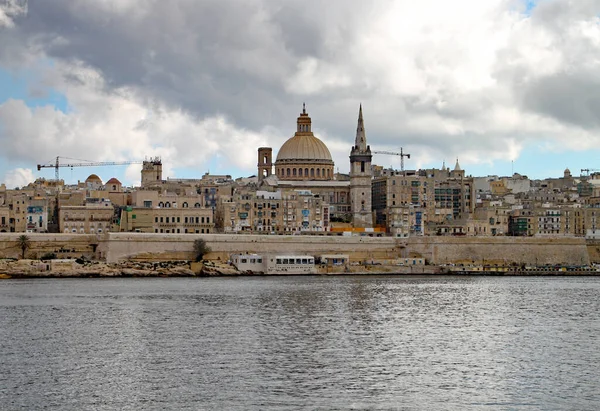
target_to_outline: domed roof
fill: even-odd
[[[302,133],[298,133],[283,144],[277,155],[277,161],[286,160],[320,160],[333,161],[330,152],[325,144],[319,139],[312,134]]]
[[[85,181],[86,183],[91,182],[100,182],[101,184],[102,180],[95,174],[91,174]]]
[[[106,184],[117,184],[121,185],[121,182],[117,179],[113,177],[114,178],[109,179]]]

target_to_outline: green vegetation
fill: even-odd
[[[52,260],[57,258],[56,254],[52,252],[48,252],[41,256],[40,260]]]
[[[25,257],[25,253],[31,246],[31,242],[29,236],[25,235],[20,235],[17,240],[18,247],[21,249],[22,253],[22,259],[26,258]]]
[[[203,257],[211,251],[210,247],[209,247],[204,239],[196,239],[194,242],[194,251],[195,261],[197,262],[202,261]]]

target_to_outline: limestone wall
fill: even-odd
[[[17,243],[18,238],[22,235],[27,235],[30,241],[30,247],[25,253],[26,258],[33,258],[38,259],[45,254],[52,253],[56,254],[57,258],[65,258],[85,256],[90,258],[94,256],[96,247],[99,242],[97,235],[81,234],[63,234],[13,233],[0,233],[0,258],[21,258],[22,252]]]
[[[435,264],[462,263],[491,264],[509,264],[514,263],[532,265],[557,264],[578,265],[585,265],[590,263],[585,238],[573,237],[539,238],[533,237],[436,237],[419,237],[410,239],[409,248],[412,253],[420,254],[429,261]]]
[[[356,261],[367,259],[388,259],[401,257],[402,244],[392,237],[384,238],[327,236],[281,236],[222,234],[173,234],[109,233],[106,240],[99,247],[100,255],[109,262],[116,262],[126,259],[147,259],[153,256],[158,260],[193,259],[193,241],[198,238],[203,238],[213,251],[206,258],[228,260],[231,253],[304,253],[314,255],[337,253],[351,254],[351,259]]]
[[[532,265],[554,264],[583,265],[600,261],[600,242],[587,244],[584,238],[565,237],[549,238],[521,237],[448,237],[438,236],[403,239],[388,237],[302,236],[280,236],[221,234],[155,234],[133,233],[107,233],[102,236],[70,234],[28,234],[32,245],[25,257],[36,258],[51,252],[62,258],[85,256],[103,259],[110,263],[129,259],[142,261],[193,260],[193,241],[198,238],[204,238],[213,251],[205,257],[210,259],[226,261],[232,253],[256,253],[263,254],[304,253],[312,255],[333,254],[349,254],[351,261],[378,260],[392,260],[397,258],[422,257],[432,264],[509,264],[513,263]],[[20,258],[21,252],[16,240],[22,233],[1,233],[0,238],[0,258]]]

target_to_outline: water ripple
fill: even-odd
[[[596,409],[600,399],[597,369],[600,359],[596,344],[600,329],[600,279],[589,277],[555,278],[419,277],[385,276],[377,277],[333,277],[160,279],[5,280],[0,283],[0,338],[3,344],[0,360],[0,409],[434,409],[457,410],[480,409]]]

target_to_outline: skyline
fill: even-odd
[[[269,145],[276,152],[294,132],[296,119],[305,101],[315,134],[329,147],[338,172],[348,173],[348,158],[355,134],[359,103],[363,106],[366,135],[372,150],[410,152],[405,169],[453,167],[457,157],[468,176],[525,174],[533,180],[561,176],[566,167],[577,177],[581,168],[598,168],[600,116],[600,70],[600,0],[525,0],[389,2],[332,1],[324,11],[315,0],[282,4],[266,0],[247,2],[191,1],[161,2],[154,0],[58,1],[53,3],[0,0],[0,180],[10,188],[32,182],[36,177],[53,178],[53,169],[36,170],[36,164],[48,163],[57,156],[94,161],[126,161],[161,156],[165,177],[194,178],[207,172],[242,177],[256,174],[256,148]],[[120,167],[60,169],[66,183],[73,183],[95,172],[105,180],[115,176],[126,185],[135,185],[140,180],[140,165]],[[399,157],[374,155],[373,164],[400,169]]]

